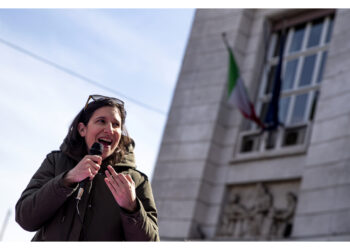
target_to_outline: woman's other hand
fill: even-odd
[[[120,173],[120,174],[116,173],[114,169],[109,165],[107,170],[105,171],[106,175],[105,181],[112,194],[119,206],[131,212],[136,210],[137,206],[136,199],[135,184],[130,175],[128,174],[124,174]]]

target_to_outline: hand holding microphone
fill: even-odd
[[[79,182],[79,190],[78,194],[77,199],[80,199],[84,190],[85,186],[89,179],[92,180],[99,171],[102,160],[103,145],[98,142],[94,143],[89,151],[89,155],[86,155],[74,168],[69,171],[65,177],[65,182],[69,185]]]

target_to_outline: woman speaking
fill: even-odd
[[[25,230],[37,232],[32,240],[37,241],[159,241],[157,218],[157,212],[150,184],[146,175],[136,170],[133,151],[135,145],[128,135],[125,125],[126,112],[124,108],[124,103],[119,99],[97,95],[90,95],[85,106],[78,114],[73,121],[59,151],[53,151],[47,155],[45,159],[26,187],[16,205],[16,220]]]

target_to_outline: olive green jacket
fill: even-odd
[[[37,231],[32,241],[77,241],[81,240],[96,241],[159,241],[157,218],[157,212],[150,184],[146,175],[136,170],[135,166],[133,149],[124,158],[122,162],[114,166],[116,172],[130,174],[135,183],[138,208],[136,212],[129,213],[118,205],[104,181],[105,176],[104,171],[100,171],[88,185],[78,205],[80,217],[77,212],[77,202],[76,198],[78,186],[74,188],[63,186],[63,176],[78,163],[78,159],[73,159],[60,151],[54,151],[48,154],[41,166],[32,178],[16,204],[16,220],[24,230]]]

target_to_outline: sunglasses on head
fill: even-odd
[[[87,108],[90,100],[96,101],[101,100],[110,100],[115,103],[119,105],[124,106],[124,102],[121,100],[117,98],[104,96],[102,95],[90,95],[88,98],[84,108],[84,112]]]

